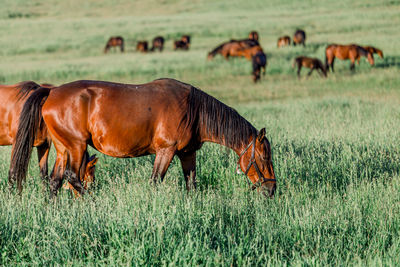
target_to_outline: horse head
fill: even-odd
[[[256,189],[260,192],[265,196],[273,197],[276,190],[276,181],[272,161],[272,155],[269,141],[267,139],[265,136],[265,128],[262,128],[257,135],[242,152],[239,159],[239,165],[242,170],[253,184],[252,189]]]

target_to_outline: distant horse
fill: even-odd
[[[162,52],[164,45],[164,41],[165,41],[163,37],[162,36],[158,36],[154,38],[152,42],[152,49],[151,47],[150,51],[154,51],[155,49],[159,49],[160,52]]]
[[[137,45],[136,46],[136,50],[140,52],[144,53],[148,51],[148,42],[146,41],[138,41]]]
[[[364,46],[364,50],[365,49],[370,53],[373,55],[373,54],[377,54],[381,57],[379,58],[384,58],[382,50],[379,49],[371,46]]]
[[[14,85],[0,85],[0,146],[6,146],[13,145],[13,153],[15,152],[14,145],[16,138],[20,114],[23,108],[24,103],[32,93],[42,88],[53,88],[55,85],[47,84],[43,84],[39,85],[31,81],[26,82],[22,82]],[[38,124],[27,130],[30,132],[35,132],[35,138],[32,142],[33,146],[37,147],[37,153],[40,172],[40,176],[44,184],[47,185],[48,179],[48,157],[51,144],[51,140],[47,130],[44,124]],[[9,183],[11,189],[15,181],[16,180],[10,178]]]
[[[110,37],[105,47],[104,52],[105,53],[107,53],[111,47],[115,47],[119,46],[121,52],[124,52],[124,39],[120,36],[113,36],[115,37]]]
[[[261,68],[263,69],[263,74],[264,76],[266,72],[267,58],[264,52],[260,51],[258,51],[253,57],[252,55],[253,79],[253,80],[255,83],[260,80]]]
[[[283,36],[278,39],[277,46],[279,48],[285,46],[289,46],[291,42],[291,38],[290,37],[286,35],[287,36]]]
[[[248,39],[252,40],[259,41],[259,35],[257,31],[251,31],[249,34],[249,35]]]
[[[85,190],[78,176],[83,164],[83,157],[87,150],[87,144],[109,156],[121,158],[145,156],[151,154],[156,154],[151,178],[152,182],[162,181],[174,156],[177,155],[181,163],[188,190],[196,184],[196,152],[204,142],[213,142],[232,148],[239,156],[238,165],[257,189],[263,193],[267,192],[270,197],[274,195],[276,184],[270,144],[265,136],[265,129],[257,130],[233,109],[193,86],[171,79],[160,79],[146,84],[134,85],[97,81],[78,81],[66,84],[51,90],[43,88],[34,92],[26,102],[21,113],[14,153],[12,157],[10,172],[21,185],[25,177],[36,132],[29,130],[41,122],[46,125],[57,151],[56,163],[50,182],[52,196],[56,195],[65,177],[80,194],[84,194]]]
[[[367,58],[370,64],[370,65],[374,65],[374,59],[372,53],[360,46],[354,44],[348,45],[344,45],[332,44],[327,46],[325,53],[326,57],[325,56],[326,64],[326,69],[329,70],[329,66],[334,73],[334,62],[335,58],[343,60],[350,59],[351,63],[350,70],[355,70],[355,63],[356,59],[359,62],[361,55]]]
[[[308,74],[309,77],[315,69],[322,75],[327,78],[327,72],[323,63],[317,58],[312,58],[301,56],[300,56],[296,58],[295,59],[293,63],[293,69],[296,65],[298,69],[297,74],[300,79],[300,72],[302,67],[310,68],[310,70]]]
[[[225,59],[229,59],[229,57],[233,56],[243,56],[242,54],[238,55],[238,51],[242,50],[243,49],[254,47],[259,45],[258,41],[250,40],[251,39],[237,40],[233,40],[223,43],[208,53],[208,59],[210,60],[214,58],[217,54],[221,54]]]
[[[86,166],[80,170],[81,172],[80,176],[84,178],[80,180],[83,186],[83,188],[86,190],[94,183],[95,179],[95,171],[96,167],[95,166],[96,164],[98,159],[95,155],[89,156],[88,152],[87,151],[84,155],[83,162],[83,166]],[[76,199],[80,196],[80,195],[77,190],[75,190],[73,186],[68,182],[64,184],[63,188],[72,191]]]
[[[179,41],[174,41],[173,48],[175,50],[181,49],[184,50],[188,50],[189,48],[189,44],[181,40],[177,40]]]
[[[304,31],[300,29],[299,29],[294,33],[293,40],[293,44],[294,46],[302,44],[304,47],[305,45],[306,35]]]

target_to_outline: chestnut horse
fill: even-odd
[[[256,41],[259,41],[259,35],[257,31],[251,31],[249,34],[248,39]]]
[[[43,84],[39,85],[31,81],[23,82],[13,85],[0,85],[0,146],[4,146],[13,145],[13,154],[14,152],[14,147],[19,121],[19,117],[25,102],[31,94],[40,88],[53,88],[55,85],[47,84]],[[30,131],[35,131],[35,139],[33,142],[33,146],[37,147],[37,153],[41,179],[44,184],[47,185],[48,179],[48,157],[51,144],[51,140],[46,128],[42,123],[28,130]],[[81,175],[83,180],[91,179],[91,175],[93,175],[93,172],[89,167],[86,172]],[[10,190],[16,180],[10,179],[9,182]]]
[[[363,56],[367,58],[370,64],[370,65],[374,65],[374,59],[372,53],[360,46],[354,44],[346,45],[331,44],[327,46],[325,53],[326,57],[325,58],[326,69],[329,70],[330,67],[333,73],[334,71],[334,62],[335,58],[343,60],[350,59],[351,63],[350,70],[355,70],[355,61],[360,61],[360,57]]]
[[[304,31],[300,29],[299,29],[294,33],[293,40],[293,44],[295,47],[298,43],[298,45],[303,44],[301,45],[305,46],[306,35]]]
[[[204,142],[213,142],[232,148],[239,156],[238,165],[257,189],[263,193],[267,192],[270,197],[274,195],[276,184],[270,145],[265,135],[265,129],[258,131],[233,109],[193,86],[171,79],[160,79],[146,84],[134,85],[97,81],[78,81],[66,84],[51,90],[43,88],[34,92],[26,102],[20,117],[15,152],[12,156],[10,173],[16,177],[20,185],[25,177],[35,135],[30,129],[41,122],[46,125],[57,151],[56,163],[50,182],[51,195],[55,197],[65,177],[80,194],[86,193],[78,177],[82,167],[82,160],[88,145],[109,156],[121,158],[134,157],[156,154],[151,179],[155,183],[158,178],[162,181],[175,154],[180,159],[188,191],[196,182],[195,177],[196,169],[196,152]]]
[[[371,46],[364,46],[364,50],[365,49],[370,53],[371,53],[373,57],[373,54],[377,54],[381,57],[379,58],[384,58],[382,50],[379,49]]]
[[[124,52],[124,39],[120,36],[113,36],[112,38],[111,36],[106,44],[104,51],[104,53],[107,53],[111,47],[120,47],[120,51],[123,52]]]
[[[283,36],[279,38],[277,43],[277,47],[279,48],[283,46],[287,46],[290,45],[291,41],[290,37],[288,36]]]
[[[148,42],[146,41],[138,41],[137,45],[136,46],[136,50],[140,52],[145,53],[148,51]]]
[[[253,57],[252,55],[253,79],[253,80],[255,83],[260,80],[261,69],[263,69],[263,74],[264,76],[266,72],[267,58],[264,52],[262,51],[258,51]]]
[[[302,67],[310,68],[310,70],[308,74],[309,77],[315,69],[322,75],[327,78],[327,72],[323,63],[317,58],[311,58],[303,56],[296,57],[293,63],[293,69],[296,65],[298,69],[297,74],[300,79],[300,72]]]
[[[152,40],[152,49],[151,47],[150,51],[154,51],[155,49],[159,49],[159,50],[161,53],[164,47],[164,43],[165,41],[163,37],[162,36],[158,36],[156,37]]]
[[[217,54],[221,54],[224,58],[228,60],[230,56],[239,56],[238,51],[248,48],[251,48],[255,46],[259,46],[259,45],[258,41],[256,41],[248,39],[243,39],[245,40],[231,40],[222,44],[218,46],[210,52],[208,54],[208,59],[210,60],[214,58]],[[244,55],[243,54],[242,52],[240,56]]]

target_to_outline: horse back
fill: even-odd
[[[52,90],[42,109],[44,119],[52,134],[68,140],[74,139],[87,141],[104,154],[117,157],[128,157],[144,155],[155,152],[157,147],[178,144],[179,134],[179,126],[187,108],[187,98],[190,91],[188,85],[169,79],[162,79],[145,84],[133,85],[93,81],[77,81]]]

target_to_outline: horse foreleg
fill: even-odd
[[[155,183],[157,183],[157,179],[160,178],[162,182],[169,166],[175,154],[176,150],[175,148],[165,148],[163,149],[159,149],[156,153],[156,157],[154,162],[153,169],[151,177],[151,181]]]
[[[196,152],[191,152],[193,153],[186,153],[178,154],[179,159],[180,159],[183,172],[186,184],[186,188],[188,191],[193,188],[196,189],[197,184],[196,183]]]
[[[61,187],[63,178],[63,174],[65,170],[64,160],[64,156],[61,154],[57,154],[56,162],[52,171],[49,183],[50,187],[50,198],[54,198],[57,194],[59,188]]]
[[[298,78],[300,79],[300,73],[302,66],[301,64],[298,64],[298,68],[297,73]]]

